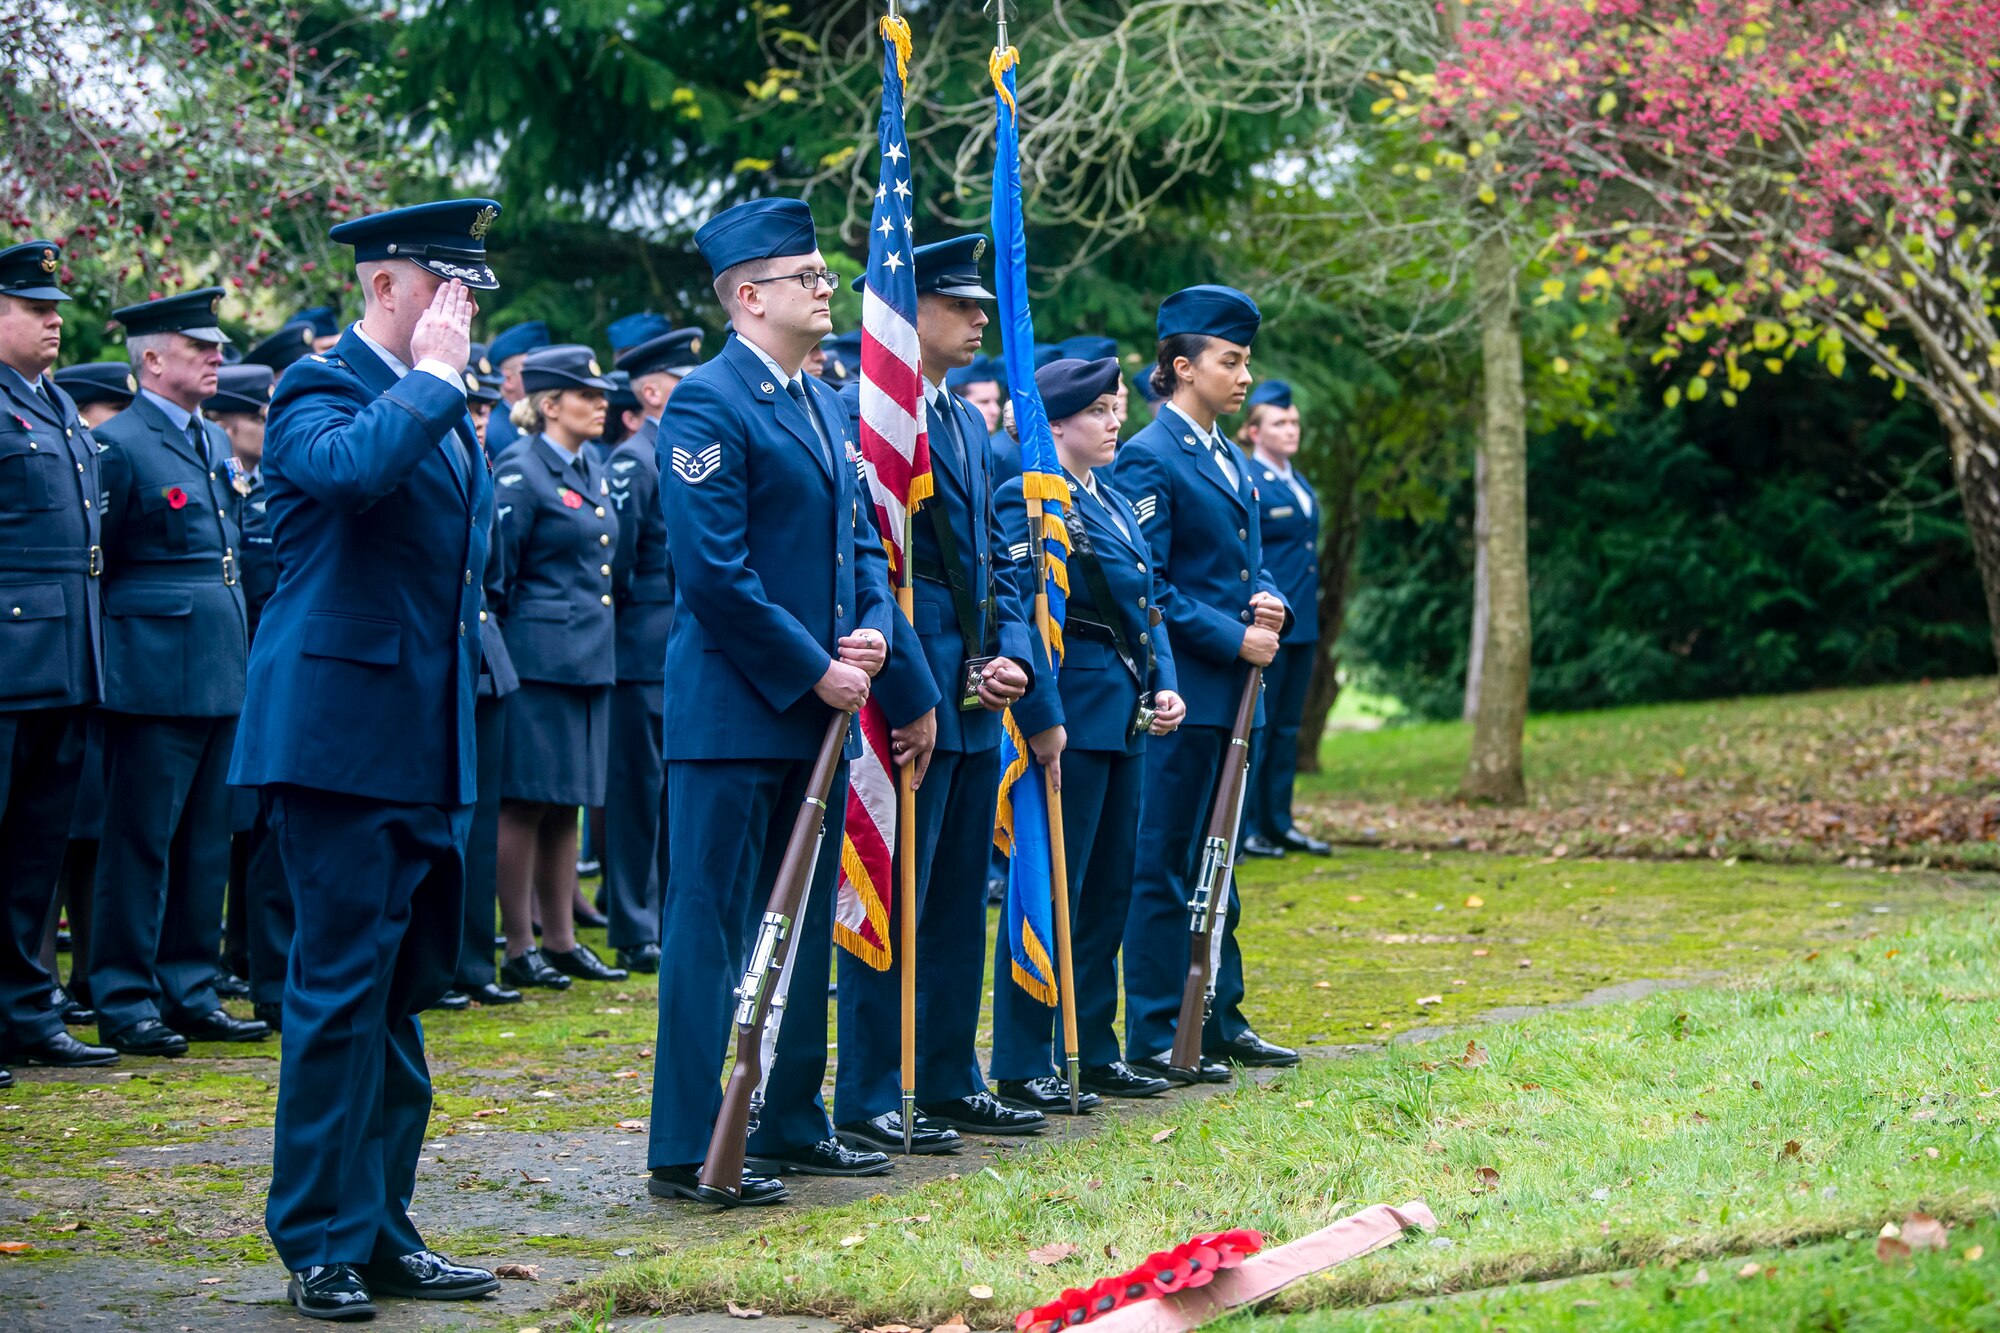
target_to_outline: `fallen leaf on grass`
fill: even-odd
[[[1103,1253],[1107,1259],[1115,1261],[1122,1257],[1122,1253],[1117,1245],[1107,1242],[1103,1247]],[[1968,1257],[1974,1257],[1968,1251]]]
[[[1151,1142],[1156,1144],[1161,1143],[1172,1137],[1177,1131],[1177,1126],[1171,1126],[1157,1132],[1151,1136]]]
[[[629,1119],[616,1122],[616,1128],[623,1131],[632,1133],[643,1132],[646,1126],[644,1121],[636,1119]]]
[[[224,1279],[217,1277],[207,1277],[198,1280],[198,1284],[203,1285],[218,1285],[222,1283]]]
[[[497,1264],[493,1269],[494,1275],[500,1278],[534,1281],[539,1281],[539,1270],[537,1266],[517,1262]]]
[[[1464,902],[1464,906],[1469,909],[1476,909],[1484,906],[1484,902],[1483,898],[1477,895],[1469,895]]]
[[[1779,1153],[1780,1158],[1795,1158],[1800,1156],[1802,1152],[1802,1144],[1796,1139],[1786,1141]]]
[[[1441,993],[1427,996],[1418,997],[1414,1002],[1417,1007],[1422,1008],[1442,1004],[1443,998]]]
[[[1965,1251],[1963,1256],[1966,1261],[1975,1262],[1983,1258],[1984,1250],[1983,1245],[1975,1245],[1970,1247]]]
[[[526,1170],[520,1170],[520,1174],[524,1182],[530,1184],[537,1184],[550,1183],[550,1178],[530,1175]]]
[[[1879,1262],[1886,1264],[1898,1262],[1909,1258],[1911,1254],[1911,1247],[1900,1239],[1889,1236],[1879,1236],[1875,1248],[1875,1255]]]
[[[88,1224],[82,1220],[74,1220],[54,1227],[53,1231],[60,1233],[71,1233],[87,1228]]]
[[[1072,1243],[1059,1241],[1050,1243],[1028,1251],[1028,1257],[1032,1262],[1047,1266],[1055,1265],[1077,1253],[1079,1247]]]
[[[1497,1191],[1500,1181],[1500,1173],[1493,1167],[1486,1165],[1476,1167],[1474,1174],[1477,1183],[1472,1187],[1472,1192],[1477,1193]]]
[[[993,1287],[983,1284],[976,1284],[968,1287],[967,1292],[972,1299],[982,1301],[992,1300],[994,1294]]]
[[[1753,1278],[1763,1271],[1761,1265],[1754,1261],[1745,1263],[1737,1272],[1736,1276],[1740,1279]]]
[[[969,1326],[963,1322],[963,1315],[954,1315],[949,1322],[935,1326],[931,1333],[970,1333]]]
[[[612,1077],[615,1079],[624,1080],[635,1079],[641,1076],[640,1071],[627,1069],[615,1072]]]
[[[1912,1250],[1929,1249],[1946,1249],[1948,1244],[1945,1226],[1935,1218],[1921,1213],[1913,1213],[1907,1217],[1901,1228],[1901,1238]]]
[[[9,1241],[0,1243],[0,1254],[15,1254],[27,1252],[34,1248],[30,1242]]]
[[[1468,1069],[1483,1067],[1489,1064],[1490,1060],[1488,1052],[1477,1045],[1476,1041],[1470,1039],[1466,1045],[1465,1051],[1459,1062],[1462,1066]]]
[[[1313,988],[1325,990],[1333,988],[1330,981],[1321,980],[1313,983]]]
[[[857,1233],[842,1238],[838,1244],[843,1248],[850,1248],[862,1244],[866,1239],[865,1235]]]
[[[507,1114],[507,1108],[501,1108],[490,1108],[477,1110],[472,1113],[474,1119],[487,1118]]]
[[[740,1306],[732,1301],[726,1301],[725,1304],[728,1315],[733,1318],[744,1319],[756,1319],[764,1317],[761,1309]]]
[[[1533,964],[1531,959],[1524,958],[1517,961],[1516,965],[1518,969],[1528,969],[1532,968]]]

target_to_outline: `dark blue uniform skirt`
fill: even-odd
[[[504,800],[595,807],[605,804],[612,686],[570,686],[523,679],[518,692],[510,696],[506,714],[500,794]]]

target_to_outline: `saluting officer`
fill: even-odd
[[[613,570],[617,683],[612,694],[610,758],[605,805],[603,867],[609,942],[616,950],[617,966],[651,974],[660,968],[661,891],[665,878],[664,673],[667,641],[674,614],[674,582],[664,514],[660,504],[656,409],[611,453],[607,471],[619,527]],[[664,407],[680,378],[700,363],[701,330],[690,328],[666,332],[624,352],[616,368],[630,376],[633,392]]]
[[[1159,609],[1163,588],[1135,510],[1102,477],[1117,451],[1116,389],[1121,373],[1116,358],[1056,360],[1034,376],[1072,495],[1061,515],[1070,538],[1063,655],[1053,689],[1044,673],[1014,709],[1015,721],[1062,795],[1079,1046],[1079,1109],[1090,1109],[1102,1097],[1150,1097],[1170,1088],[1165,1079],[1137,1072],[1123,1061],[1114,1025],[1118,1002],[1118,959],[1130,899],[1148,739],[1176,730],[1187,710],[1179,694],[1170,638]],[[993,1074],[1003,1099],[1052,1113],[1069,1113],[1069,1091],[1061,1036],[1054,1031],[1055,1011],[1007,980],[1011,950],[1004,936],[996,942]],[[1020,601],[1033,597],[1037,534],[1030,529],[1021,479],[1003,485],[996,498]]]
[[[525,390],[521,380],[521,372],[527,353],[551,345],[552,340],[546,324],[539,320],[531,320],[511,326],[492,339],[486,351],[487,361],[501,377],[501,396],[503,407],[495,412],[488,425],[486,452],[495,458],[514,443],[520,433],[511,419],[511,409],[525,398]]]
[[[1119,449],[1112,480],[1133,502],[1164,584],[1161,601],[1189,714],[1181,730],[1149,745],[1138,863],[1124,940],[1126,1056],[1142,1072],[1187,1083],[1189,1076],[1167,1064],[1186,973],[1189,887],[1248,665],[1269,666],[1291,615],[1263,566],[1256,482],[1246,456],[1217,428],[1217,419],[1239,408],[1252,382],[1248,363],[1261,316],[1253,300],[1233,288],[1203,284],[1170,295],[1158,314],[1159,349],[1152,382],[1169,399],[1156,418]],[[1203,1052],[1254,1066],[1296,1063],[1296,1053],[1258,1039],[1241,1015],[1242,965],[1234,935],[1239,906],[1231,884],[1213,1016]],[[1228,1065],[1204,1058],[1200,1081],[1228,1081]]]
[[[859,710],[887,655],[895,608],[854,445],[832,388],[801,371],[807,354],[831,328],[830,299],[839,281],[818,251],[811,212],[797,200],[762,198],[730,208],[705,223],[695,237],[735,331],[719,355],[682,378],[662,420],[658,440],[677,599],[666,659],[677,707],[666,735],[671,851],[665,897],[657,1053],[648,1156],[653,1196],[697,1198],[698,1174],[721,1102],[719,1081],[739,982],[829,719]],[[775,1172],[873,1176],[890,1168],[886,1155],[852,1151],[835,1138],[818,1094],[826,1066],[824,991],[831,959],[833,867],[840,847],[845,785],[844,768],[828,800],[822,848],[808,909],[794,926],[793,1005],[783,1028],[742,1183],[741,1203],[770,1204],[789,1196]]]
[[[260,787],[295,907],[296,932],[288,970],[267,1229],[291,1276],[287,1294],[300,1311],[319,1318],[365,1318],[379,1295],[452,1300],[496,1289],[491,1272],[456,1265],[429,1251],[406,1214],[432,1099],[417,1015],[450,987],[461,922],[463,855],[474,796],[474,701],[481,637],[476,573],[484,564],[493,493],[465,407],[463,372],[476,303],[467,288],[495,288],[482,239],[499,206],[476,198],[428,204],[356,218],[332,228],[332,240],[354,246],[364,314],[330,350],[300,359],[283,376],[272,409],[263,469],[279,581],[261,617],[231,781]]]
[[[981,303],[994,299],[979,275],[986,237],[968,234],[915,248],[911,258],[918,295],[917,329],[934,491],[911,521],[915,651],[896,651],[877,686],[897,757],[916,765],[916,1104],[922,1118],[911,1128],[913,1152],[946,1152],[959,1147],[958,1131],[1002,1135],[1035,1134],[1046,1124],[1040,1111],[1004,1104],[986,1088],[975,1047],[984,981],[987,870],[1000,772],[1001,712],[1024,693],[1033,674],[1032,633],[1010,583],[996,579],[995,561],[1004,548],[994,511],[991,453],[978,412],[944,386],[946,374],[977,356],[988,317]],[[887,971],[844,964],[839,970],[839,1057],[835,1096],[844,1141],[873,1148],[901,1148],[899,963]],[[899,649],[911,627],[897,625]]]
[[[104,1043],[132,1055],[179,1055],[190,1040],[253,1041],[269,1035],[263,1022],[236,1019],[223,1009],[215,985],[232,813],[226,776],[243,698],[249,626],[238,568],[241,548],[227,437],[198,414],[215,389],[226,336],[215,324],[223,289],[207,288],[115,310],[141,390],[132,407],[96,430],[106,497],[103,523],[106,684],[103,709],[107,801],[94,898],[90,988]]]
[[[128,408],[137,392],[137,384],[129,363],[120,361],[73,365],[54,372],[53,379],[70,396],[84,425],[93,428]]]
[[[0,250],[0,493],[0,906],[6,911],[0,958],[0,1062],[69,1066],[113,1064],[117,1051],[81,1044],[65,1032],[52,977],[39,956],[55,897],[83,761],[85,709],[101,697],[102,651],[99,630],[100,517],[98,459],[92,439],[69,398],[46,374],[59,355],[62,328],[59,247],[40,240]],[[13,1083],[12,1074],[0,1067],[0,1087]]]
[[[1300,416],[1289,383],[1273,379],[1258,384],[1248,396],[1241,436],[1249,446],[1257,483],[1266,567],[1294,615],[1273,661],[1264,672],[1266,724],[1251,752],[1244,818],[1244,850],[1253,854],[1280,855],[1288,849],[1327,856],[1331,846],[1296,829],[1291,810],[1298,758],[1298,736],[1319,642],[1318,498],[1312,486],[1293,465],[1300,446]]]
[[[488,605],[522,684],[507,706],[499,832],[499,897],[508,946],[500,977],[509,985],[566,988],[570,979],[617,981],[629,974],[608,966],[574,934],[578,808],[603,805],[615,656],[612,562],[619,529],[605,473],[583,447],[602,432],[609,386],[589,346],[565,344],[528,352],[520,374],[525,396],[511,411],[520,436],[495,462],[496,499],[506,575],[504,595]],[[543,940],[536,948],[528,909],[531,891],[540,906]]]

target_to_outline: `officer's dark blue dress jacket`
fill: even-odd
[[[506,570],[503,595],[488,602],[488,611],[503,633],[514,670],[521,679],[577,687],[607,686],[615,682],[613,564],[619,528],[604,471],[583,452],[565,465],[552,444],[539,434],[525,435],[495,458],[494,494]]]
[[[101,562],[102,491],[97,447],[67,394],[46,375],[40,380],[50,399],[25,390],[19,376],[0,372],[0,712],[86,705],[100,700],[104,673],[100,609],[100,580],[91,573]]]
[[[250,473],[236,509],[242,543],[239,565],[249,636],[254,643],[263,608],[276,584],[277,572],[275,556],[270,536],[267,514],[268,496],[260,473]]]
[[[102,451],[98,460],[105,493],[102,533],[105,567],[102,583],[106,676],[103,706],[112,711],[148,717],[225,717],[237,715],[244,701],[248,624],[240,573],[242,542],[235,514],[241,498],[232,489],[224,461],[231,452],[220,428],[201,422],[213,464],[199,455],[188,435],[143,393],[129,408],[92,431]]]
[[[467,806],[476,798],[474,703],[481,643],[478,615],[492,513],[492,487],[460,389],[418,370],[401,379],[350,329],[330,352],[305,357],[285,370],[270,411],[263,468],[279,580],[261,618],[230,777],[232,785],[293,784],[401,803]]]
[[[981,414],[957,395],[946,390],[933,401],[948,406],[965,445],[970,475],[963,475],[955,452],[940,423],[933,421],[928,428],[934,492],[912,519],[914,627],[922,653],[898,652],[875,686],[891,726],[905,726],[932,706],[923,700],[937,700],[937,750],[976,753],[998,747],[1002,736],[1001,713],[959,709],[966,658],[992,654],[1018,659],[1032,679],[1040,659],[1028,618],[1011,579],[997,577],[997,562],[1006,557],[996,508],[990,450]],[[947,523],[986,638],[984,644],[966,644],[950,587],[942,580],[943,556],[934,525],[933,509]]]
[[[1153,614],[1165,589],[1157,575],[1135,511],[1101,476],[1097,480],[1102,504],[1071,475],[1072,503],[1064,522],[1073,535],[1081,524],[1094,551],[1114,606],[1102,607],[1077,555],[1075,535],[1067,568],[1065,652],[1054,690],[1046,689],[1047,673],[1040,675],[1012,711],[1024,737],[1061,725],[1066,728],[1067,748],[1131,754],[1142,753],[1146,737],[1130,732],[1141,687],[1107,635],[1084,627],[1117,625],[1140,673],[1147,672],[1146,652],[1150,647],[1154,660],[1145,690],[1179,691],[1178,675],[1166,624],[1154,623]],[[1033,599],[1036,575],[1022,479],[1016,478],[1002,485],[995,497],[1012,567],[1010,583],[1024,602]],[[1122,530],[1107,506],[1115,506],[1124,523]]]
[[[1232,487],[1207,446],[1179,412],[1163,407],[1158,417],[1119,448],[1112,469],[1112,482],[1133,504],[1163,580],[1162,607],[1174,646],[1181,693],[1188,706],[1187,725],[1230,727],[1242,686],[1243,666],[1238,656],[1244,635],[1254,620],[1248,601],[1256,591],[1280,592],[1264,569],[1255,474],[1247,458],[1233,443],[1228,446],[1239,481]]]
[[[1293,612],[1293,619],[1281,638],[1284,643],[1316,643],[1319,636],[1318,605],[1319,578],[1317,542],[1320,516],[1319,497],[1295,466],[1290,477],[1310,502],[1310,509],[1302,505],[1291,484],[1264,460],[1253,456],[1251,462],[1259,495],[1265,568]]]
[[[811,759],[830,714],[813,692],[843,636],[871,627],[896,649],[887,562],[857,470],[859,455],[835,392],[810,375],[803,381],[831,443],[830,466],[810,424],[764,362],[739,338],[731,338],[721,353],[683,377],[669,400],[656,440],[677,597],[665,668],[675,702],[666,730],[665,755],[670,760]]]
[[[664,677],[666,644],[673,617],[675,587],[664,513],[659,500],[660,477],[651,423],[613,449],[606,466],[613,504],[619,523],[612,592],[616,614],[616,674],[619,682],[660,682]]]

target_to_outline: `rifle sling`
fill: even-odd
[[[1069,525],[1071,542],[1070,568],[1080,569],[1093,602],[1108,623],[1104,624],[1082,619],[1066,619],[1064,632],[1082,638],[1108,641],[1142,693],[1146,691],[1157,661],[1150,641],[1145,646],[1145,666],[1142,672],[1122,627],[1122,622],[1106,576],[1080,512],[1074,512],[1077,521]]]

